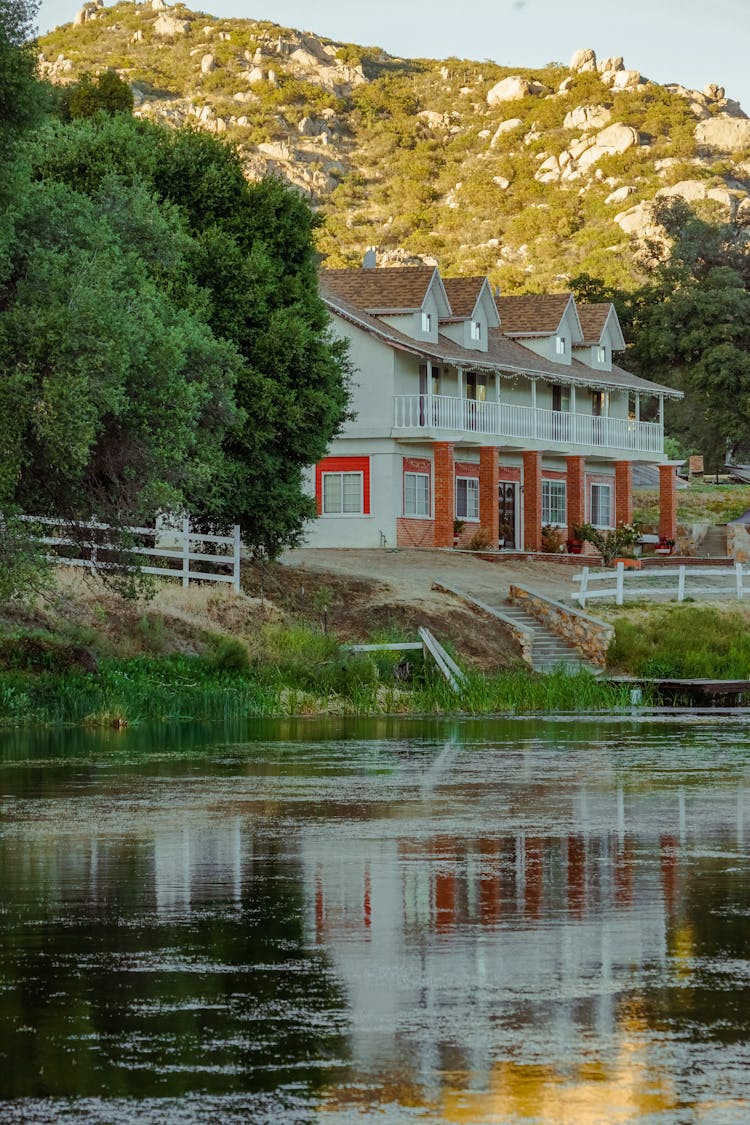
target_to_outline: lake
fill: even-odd
[[[77,730],[0,733],[0,1121],[172,1125],[449,1122],[553,1125],[633,1122],[726,1125],[750,1120],[750,727],[747,714],[670,714],[500,719],[257,722],[232,731],[206,726],[92,734]]]

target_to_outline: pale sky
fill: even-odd
[[[264,19],[303,30],[310,30],[333,39],[381,47],[395,56],[442,58],[454,56],[476,60],[491,59],[504,66],[540,66],[551,60],[566,62],[579,47],[594,47],[598,57],[622,55],[627,66],[658,82],[676,82],[700,90],[710,81],[726,86],[727,96],[739,100],[750,114],[750,64],[747,57],[750,38],[750,0],[568,0],[405,0],[381,0],[363,3],[352,0],[319,0],[315,5],[298,0],[253,0],[252,6],[241,0],[207,0],[205,10],[216,16]],[[71,20],[80,3],[75,0],[42,0],[37,23],[41,32]]]

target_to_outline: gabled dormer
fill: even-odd
[[[582,344],[574,349],[575,357],[594,369],[612,371],[613,352],[625,349],[625,342],[615,308],[611,303],[599,303],[595,304],[578,304],[578,311],[584,338]]]
[[[440,320],[451,316],[450,304],[437,268],[428,266],[382,268],[367,266],[360,269],[323,270],[327,289],[415,340],[437,344]]]
[[[496,297],[495,301],[500,317],[502,333],[522,342],[524,346],[542,356],[559,364],[571,365],[575,349],[583,343],[583,332],[573,295],[569,293],[557,294],[534,294],[512,297]]]
[[[465,349],[486,352],[488,348],[488,329],[499,328],[500,320],[492,290],[486,277],[475,277],[444,279],[443,284],[449,300],[453,315],[440,321],[440,332]]]

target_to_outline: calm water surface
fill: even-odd
[[[750,1121],[750,727],[747,715],[589,719],[258,723],[228,735],[211,728],[95,736],[72,731],[0,735],[0,1122],[202,1125],[372,1122],[555,1123],[729,1123]]]

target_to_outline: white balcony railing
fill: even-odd
[[[661,425],[651,422],[638,422],[627,419],[541,409],[507,403],[482,401],[448,396],[403,395],[394,397],[394,428],[399,430],[430,431],[438,430],[499,438],[538,440],[551,444],[609,448],[658,455],[663,454],[663,431]]]

